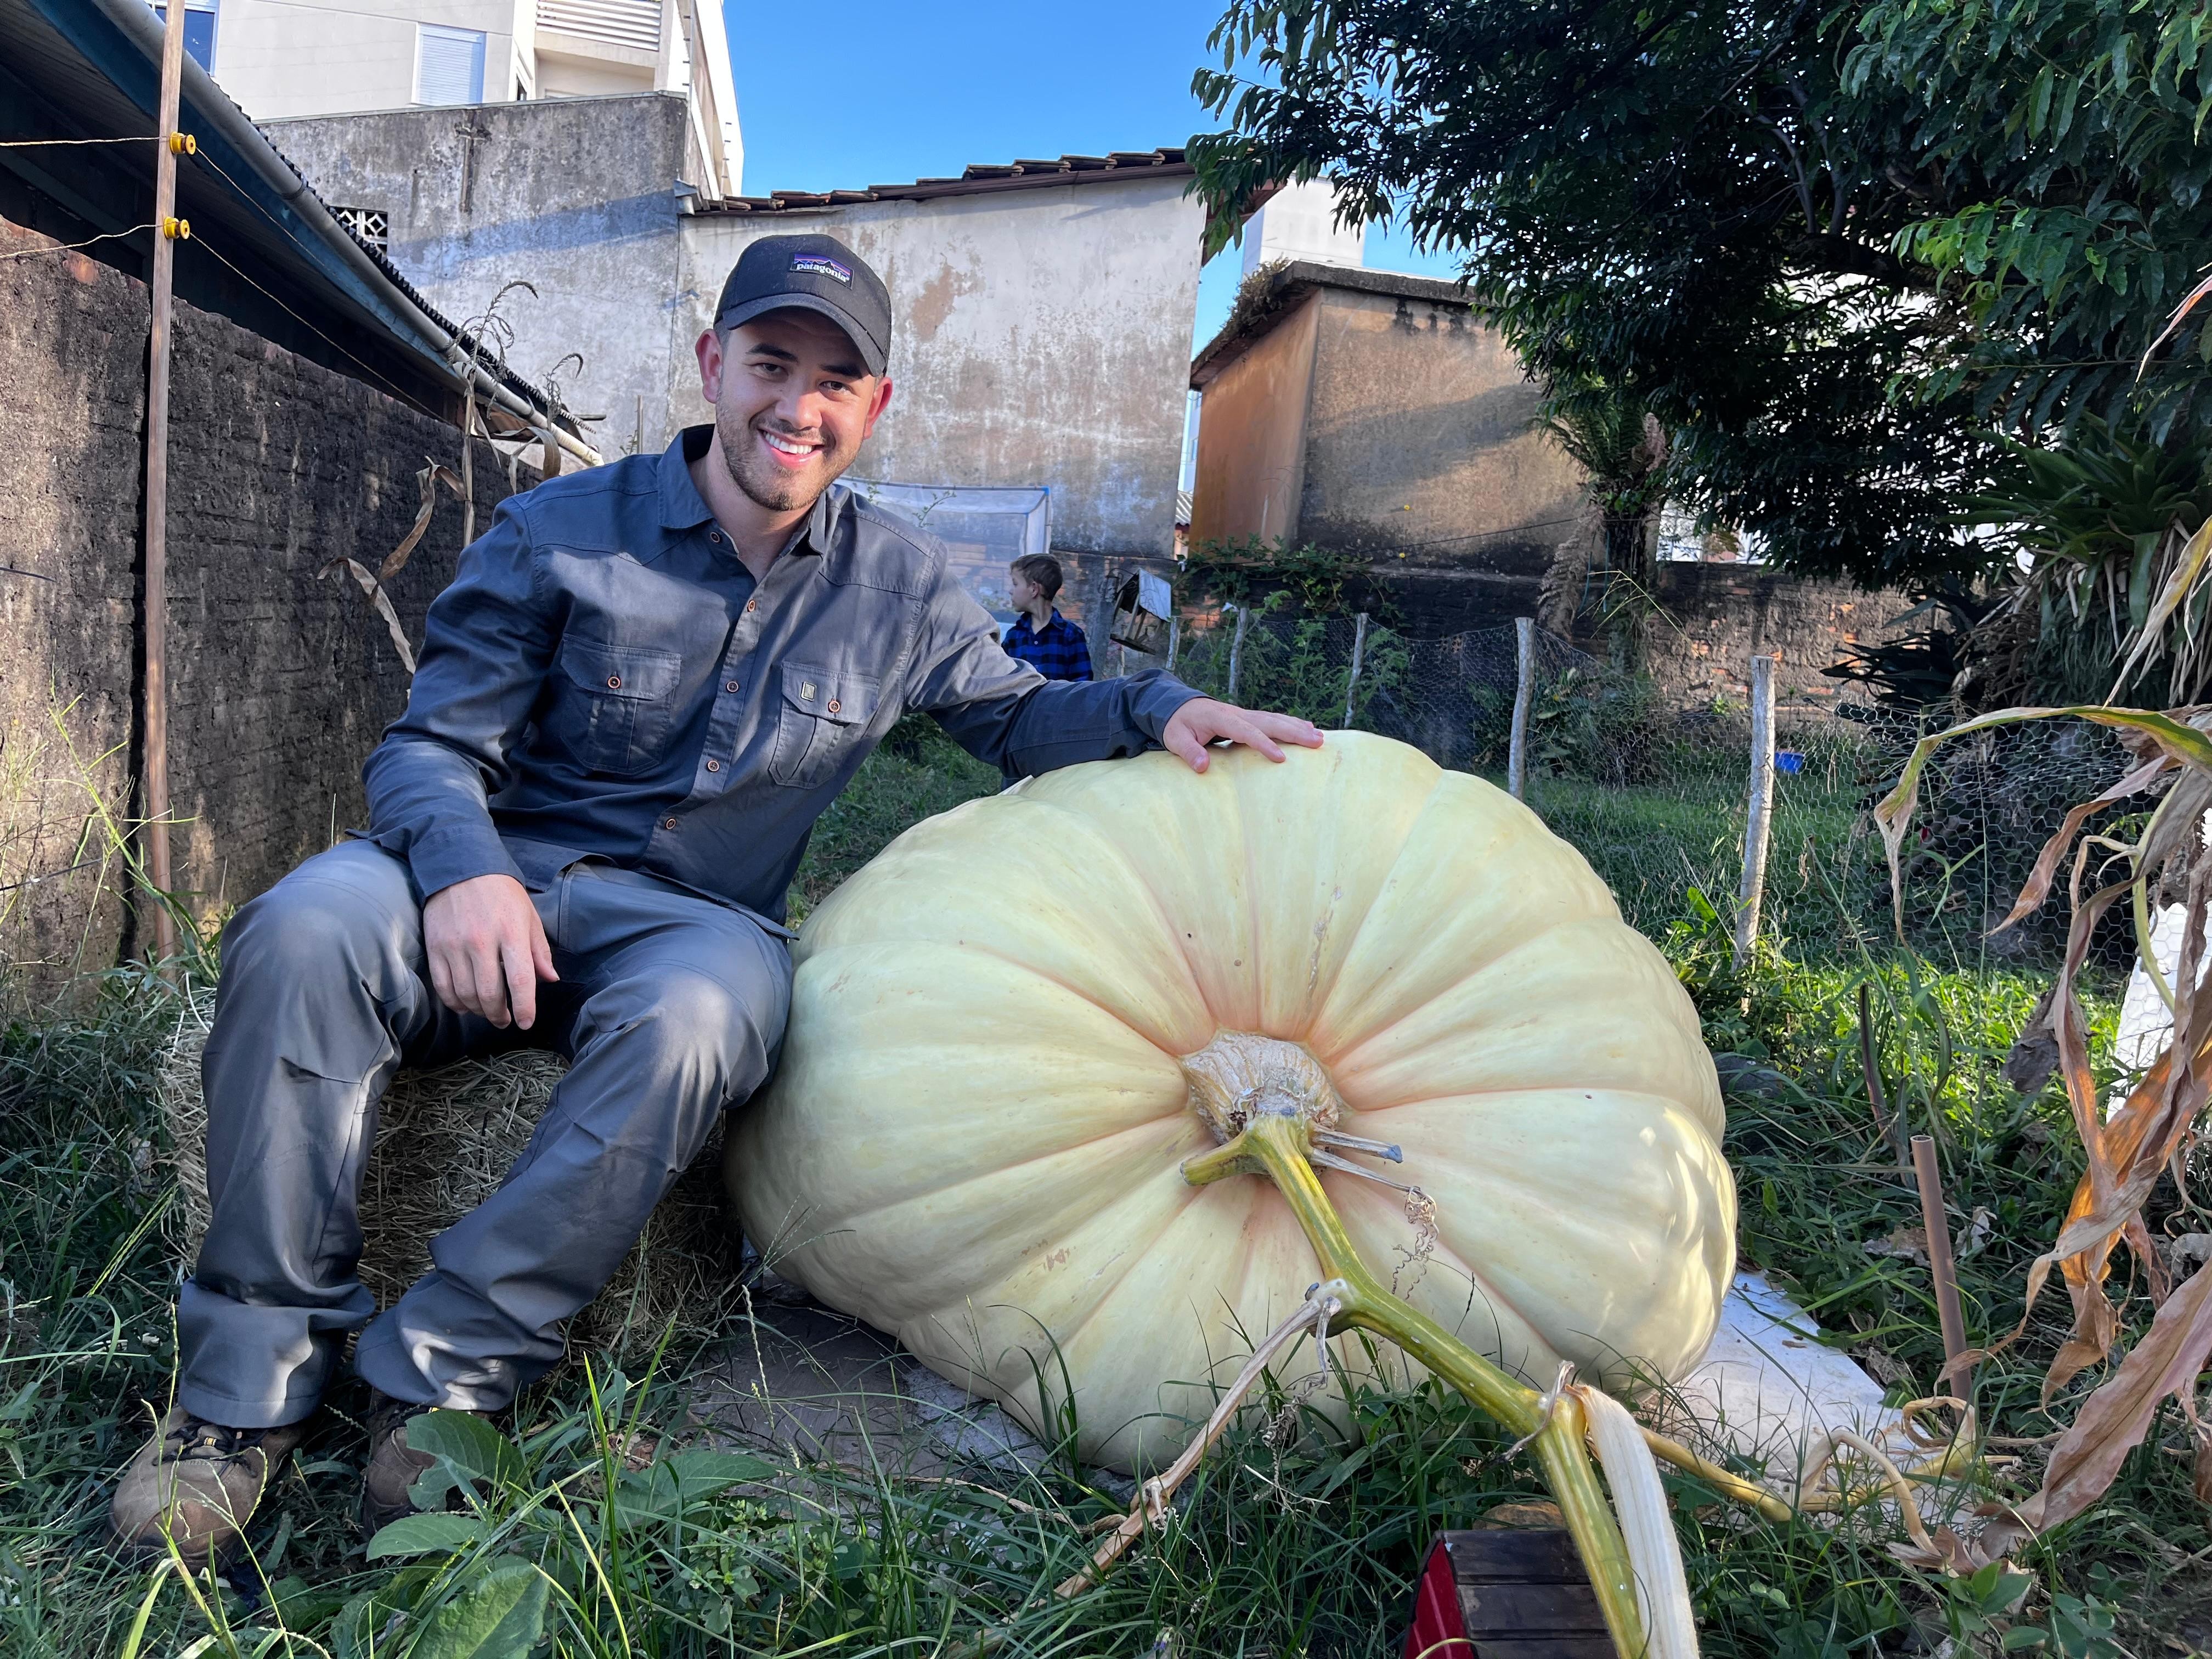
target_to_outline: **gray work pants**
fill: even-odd
[[[651,878],[600,864],[574,865],[535,899],[562,981],[541,986],[536,1030],[504,1031],[441,1005],[428,980],[419,894],[404,863],[366,842],[349,842],[310,860],[238,913],[223,934],[224,969],[204,1065],[211,1221],[193,1273],[179,1294],[179,1405],[234,1428],[283,1425],[314,1411],[349,1332],[362,1327],[356,1369],[384,1394],[427,1406],[495,1410],[560,1358],[560,1323],[585,1306],[612,1275],[660,1198],[702,1148],[720,1110],[741,1103],[771,1072],[788,1011],[791,969],[787,944],[754,918]],[[400,1066],[432,1066],[527,1045],[553,1048],[573,1060],[522,1155],[497,1192],[431,1243],[434,1269],[380,1316],[356,1273],[362,1237],[356,1206],[382,1092]]]

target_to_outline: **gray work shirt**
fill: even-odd
[[[501,504],[489,531],[464,551],[455,580],[434,600],[408,706],[365,763],[373,841],[408,861],[424,896],[471,877],[505,872],[541,890],[577,860],[592,857],[655,875],[778,921],[813,823],[903,711],[927,710],[963,747],[1012,778],[1156,747],[1170,716],[1197,693],[1157,671],[1094,684],[1053,683],[1003,653],[991,617],[950,572],[941,542],[840,485],[826,492],[759,583],[744,568],[690,477],[688,462],[706,453],[711,428],[689,428],[668,450],[552,479]]]

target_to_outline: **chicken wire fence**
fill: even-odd
[[[1729,941],[1741,900],[1753,767],[1751,710],[1724,702],[1686,710],[1571,641],[1539,629],[1534,632],[1526,738],[1526,799],[1554,831],[1577,846],[1613,889],[1628,921],[1654,937],[1684,928]],[[1439,763],[1505,785],[1519,666],[1512,622],[1431,640],[1410,639],[1376,620],[1257,607],[1198,625],[1179,620],[1172,660],[1109,647],[1100,668],[1109,674],[1163,665],[1206,694],[1301,715],[1324,727],[1376,732],[1418,746]],[[2128,757],[2110,733],[2076,722],[1996,729],[1943,745],[1928,769],[1902,862],[1907,937],[1917,946],[1954,959],[2045,960],[2062,945],[2068,918],[2063,885],[2039,915],[2002,933],[1994,932],[2065,812],[2120,776]],[[1777,715],[1761,921],[1765,935],[1794,949],[1848,950],[1892,937],[1888,868],[1869,812],[1894,784],[1916,740],[1949,722],[1945,714],[1915,716],[1847,702],[1836,709],[1784,708]],[[2124,961],[2127,945],[2117,926],[2099,954]]]

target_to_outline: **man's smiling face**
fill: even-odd
[[[805,510],[849,466],[890,399],[890,381],[868,374],[857,349],[842,329],[817,313],[794,307],[769,312],[718,335],[703,334],[698,344],[704,396],[715,405],[720,447],[733,483],[757,505],[775,514]]]

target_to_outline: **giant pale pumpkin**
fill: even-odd
[[[1718,1149],[1723,1106],[1693,1009],[1656,949],[1631,929],[1583,859],[1506,793],[1387,738],[1338,733],[1276,765],[1243,750],[1217,752],[1202,776],[1166,754],[1066,769],[915,826],[845,884],[806,921],[781,1074],[738,1123],[726,1167],[742,1216],[782,1274],[896,1337],[934,1369],[1056,1432],[1073,1404],[1085,1457],[1119,1468],[1157,1462],[1184,1443],[1217,1386],[1318,1278],[1316,1255],[1277,1188],[1261,1178],[1188,1184],[1179,1166],[1229,1136],[1249,1076],[1290,1079],[1314,1128],[1401,1146],[1402,1165],[1348,1152],[1342,1159],[1417,1187],[1434,1207],[1334,1166],[1321,1179],[1364,1259],[1448,1332],[1541,1388],[1571,1359],[1588,1379],[1680,1374],[1705,1349],[1733,1267],[1734,1186]],[[1314,1369],[1310,1342],[1278,1375]]]

